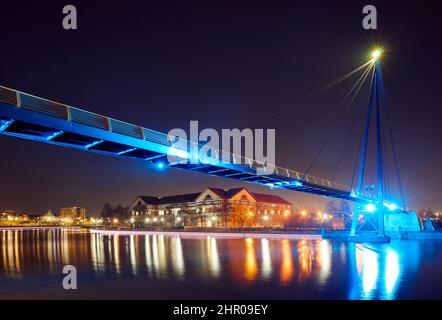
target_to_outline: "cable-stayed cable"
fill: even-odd
[[[339,118],[336,121],[329,134],[324,142],[321,146],[320,150],[319,151],[316,155],[313,160],[307,168],[304,174],[307,175],[314,166],[318,160],[320,156],[325,149],[334,133],[334,131],[336,128],[339,121],[343,119],[345,115],[348,110],[348,108],[346,108]],[[373,64],[366,70],[365,70],[363,75],[364,77],[361,76],[356,83],[347,94],[346,96],[347,98],[356,87],[358,88],[355,93],[355,95],[349,104],[353,102],[355,97],[359,91],[360,88],[366,79],[370,70],[371,70]],[[358,86],[359,82],[361,84]],[[343,99],[341,102],[344,101]]]

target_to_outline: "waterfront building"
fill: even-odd
[[[15,225],[23,223],[27,223],[32,222],[31,218],[28,214],[24,213],[20,213],[20,214],[13,210],[3,210],[5,211],[0,211],[0,224],[5,225]]]
[[[38,222],[40,223],[47,224],[55,224],[59,222],[59,217],[56,216],[53,212],[51,208],[43,215],[42,215],[38,218]]]
[[[15,220],[18,216],[18,214],[13,210],[3,210],[0,214],[0,220],[3,221],[10,221]]]
[[[67,207],[65,208],[60,208],[59,215],[60,219],[64,222],[70,222],[72,223],[76,222],[78,223],[86,220],[86,209],[81,207]]]
[[[284,199],[278,196],[251,192],[245,188],[235,188],[226,190],[217,188],[208,188],[202,192],[161,197],[149,196],[138,196],[130,207],[132,215],[131,223],[154,226],[177,227],[189,226],[198,227],[262,227],[281,228],[286,224],[292,212],[292,205]]]

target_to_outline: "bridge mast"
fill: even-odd
[[[380,96],[382,91],[380,81],[381,74],[379,57],[381,52],[377,50],[372,53],[374,64],[374,68],[370,91],[369,99],[365,124],[362,148],[361,153],[356,192],[358,195],[362,190],[365,171],[365,167],[369,138],[371,119],[371,115],[373,111],[373,103],[375,103],[376,121],[376,137],[377,145],[376,149],[377,153],[377,200],[378,204],[376,209],[377,217],[377,230],[378,236],[383,237],[385,236],[384,219],[383,169],[382,131],[381,112],[380,106],[381,100]],[[355,208],[352,221],[350,236],[355,237],[358,230],[358,220],[362,204],[355,204]]]
[[[377,195],[378,205],[377,211],[378,219],[378,236],[385,236],[384,223],[384,205],[383,182],[383,163],[382,140],[382,124],[381,120],[380,99],[381,90],[379,81],[380,75],[380,62],[378,59],[375,66],[376,96],[376,118],[377,140],[377,174],[378,182],[377,189],[378,197]]]

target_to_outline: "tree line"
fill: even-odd
[[[114,219],[114,218],[123,220],[128,219],[131,217],[131,212],[129,208],[130,207],[125,207],[120,204],[116,205],[115,207],[110,204],[111,203],[106,202],[103,206],[100,213],[100,217],[105,219],[109,218],[110,219]]]

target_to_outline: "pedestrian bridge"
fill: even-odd
[[[262,168],[261,164],[254,160],[242,158],[236,163],[225,163],[221,161],[206,163],[202,162],[194,164],[178,162],[168,165],[167,155],[170,151],[171,145],[167,134],[104,116],[5,87],[0,86],[0,133],[5,135],[28,139],[55,145],[119,157],[144,160],[159,168],[165,165],[176,168],[253,183],[273,188],[277,188],[301,192],[366,204],[377,201],[366,192],[355,193],[349,186],[281,167],[275,166],[273,172],[267,175],[257,174],[257,168]]]

